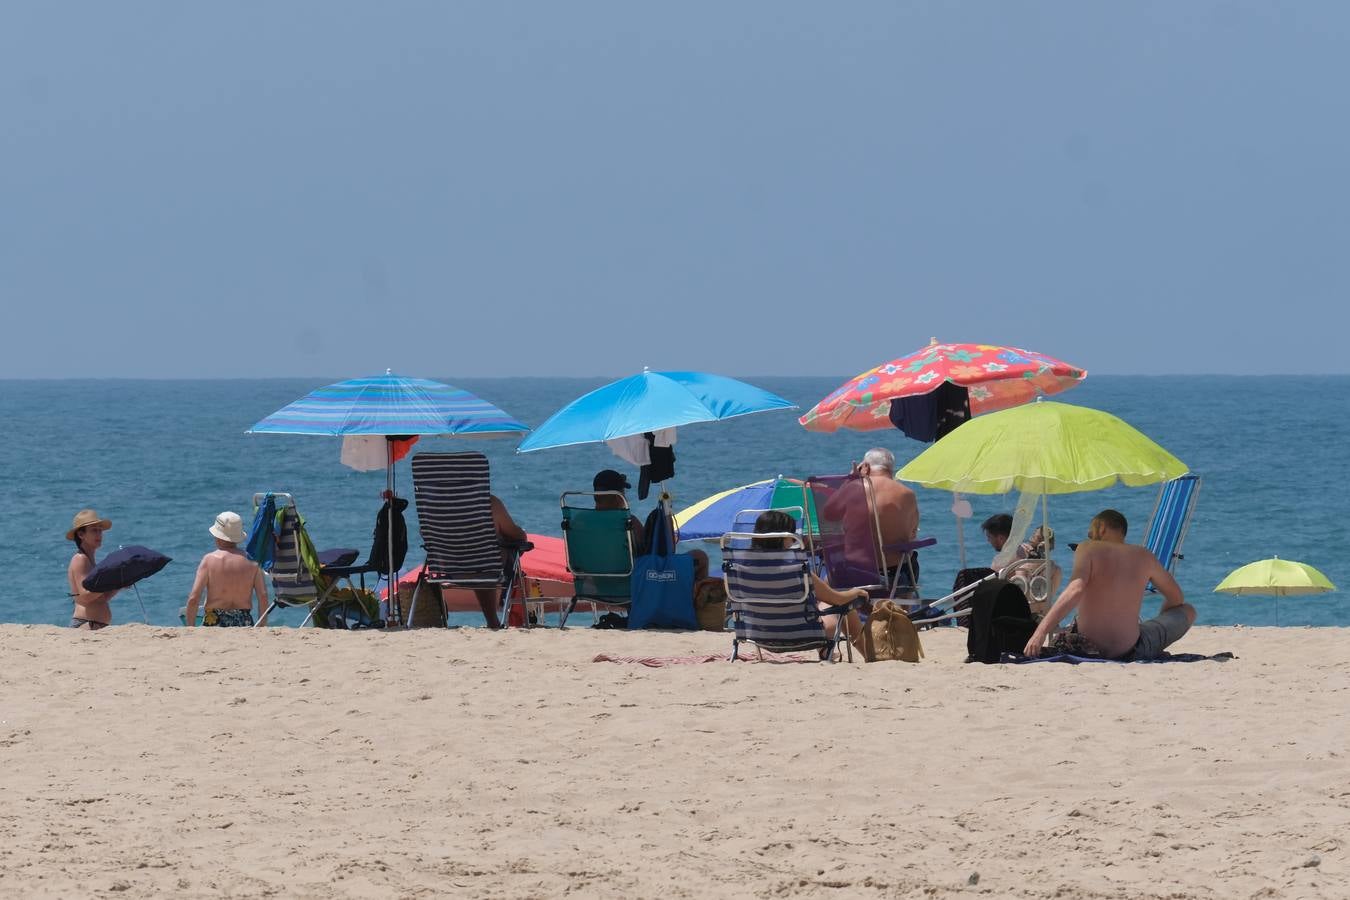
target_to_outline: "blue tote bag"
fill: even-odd
[[[632,599],[628,621],[628,629],[663,628],[697,630],[699,626],[693,605],[694,561],[688,556],[674,553],[668,515],[654,516],[656,522],[649,540],[650,552],[635,559],[632,580]]]

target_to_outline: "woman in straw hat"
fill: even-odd
[[[203,624],[208,626],[247,627],[254,625],[252,601],[257,598],[260,621],[269,603],[261,567],[238,548],[247,538],[241,518],[237,513],[227,511],[219,514],[208,530],[215,540],[216,549],[203,556],[187,600],[184,620],[189,627],[195,626],[198,605],[204,592],[206,597]]]
[[[96,552],[101,546],[103,532],[111,528],[112,522],[99,516],[93,509],[82,509],[75,515],[70,529],[66,533],[66,538],[74,542],[76,549],[68,567],[68,579],[71,596],[75,603],[70,626],[74,629],[99,630],[111,624],[111,611],[109,602],[118,591],[96,592],[87,591],[83,587],[83,581],[94,569]]]

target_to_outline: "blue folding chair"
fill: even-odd
[[[1199,493],[1201,478],[1194,474],[1187,474],[1163,484],[1153,511],[1144,544],[1155,556],[1169,573],[1173,573],[1177,561],[1183,559],[1182,547]],[[1150,582],[1148,589],[1151,593],[1157,591]]]
[[[819,609],[810,580],[810,560],[797,535],[789,533],[727,533],[721,543],[728,609],[733,621],[733,661],[738,660],[740,643],[748,642],[773,652],[817,651],[822,662],[834,662],[841,645],[852,663],[852,652],[843,618],[851,611],[861,609],[865,601],[855,600],[846,605]],[[758,549],[751,544],[756,540],[784,539],[791,545],[782,549]],[[822,615],[839,615],[840,621],[833,636],[826,634]]]

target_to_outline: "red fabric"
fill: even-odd
[[[523,555],[521,562],[523,575],[528,581],[557,583],[568,586],[574,581],[567,567],[564,541],[558,537],[530,534],[526,537],[535,547]],[[420,563],[400,577],[398,586],[411,588],[415,583],[421,569]],[[558,596],[558,592],[544,589],[551,586],[540,584],[543,596]],[[387,592],[381,590],[381,597],[386,596]]]
[[[396,462],[407,456],[413,445],[419,440],[418,436],[412,436],[406,439],[390,441],[392,453],[392,460]]]

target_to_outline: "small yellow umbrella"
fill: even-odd
[[[1304,563],[1276,557],[1251,563],[1234,570],[1215,587],[1214,591],[1236,595],[1274,596],[1276,600],[1276,622],[1278,625],[1278,597],[1284,596],[1306,595],[1324,593],[1336,590],[1336,586],[1317,569]]]

